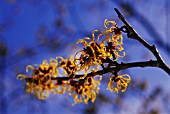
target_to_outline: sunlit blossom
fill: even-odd
[[[77,68],[75,67],[77,67],[74,61],[74,57],[72,56],[71,56],[67,59],[62,58],[64,57],[59,56],[55,58],[58,60],[59,58],[60,60],[58,68],[63,68],[64,72],[64,74],[68,76],[73,77],[76,72]]]
[[[33,66],[29,65],[26,67],[26,72],[30,72],[30,75],[26,75],[20,74],[18,76],[19,79],[24,81],[26,92],[36,95],[40,99],[44,99],[48,97],[49,93],[58,94],[63,94],[67,93],[74,98],[74,104],[80,103],[82,102],[86,104],[90,101],[94,102],[99,91],[100,87],[101,76],[96,73],[101,69],[101,65],[104,71],[103,61],[108,59],[113,62],[125,56],[125,52],[121,52],[124,50],[123,46],[123,39],[122,35],[121,30],[114,21],[109,21],[105,20],[104,23],[105,30],[101,32],[97,30],[92,31],[91,37],[87,37],[80,39],[76,42],[77,44],[81,43],[84,46],[82,50],[78,50],[76,54],[71,56],[66,59],[60,56],[50,59],[50,61],[44,60],[42,64],[34,65]],[[126,73],[118,76],[112,76],[109,81],[107,89],[113,92],[117,92],[121,90],[123,92],[125,91],[130,81],[130,77]]]
[[[35,66],[28,65],[26,69],[27,73],[28,72],[30,71],[31,73],[32,74],[28,75],[19,74],[18,77],[20,80],[24,80],[25,78],[26,85],[25,83],[26,87],[26,92],[28,93],[32,93],[36,95],[40,99],[44,99],[48,97],[49,93],[53,87],[53,84],[51,78],[57,77],[58,73],[57,68],[56,70],[57,66],[58,63],[56,59],[51,59],[49,63],[45,60],[41,63],[43,64],[37,65],[33,65]]]
[[[77,80],[79,81],[73,80],[70,81],[70,85],[68,91],[70,96],[71,95],[74,99],[74,104],[75,104],[79,103],[84,102],[86,105],[90,99],[91,102],[94,102],[96,98],[96,94],[97,94],[100,88],[99,89],[100,84],[101,76],[99,76],[99,79],[94,79],[94,77],[90,76],[92,77],[87,77],[87,79],[83,80],[84,79]]]
[[[120,91],[125,92],[125,91],[127,88],[128,84],[129,84],[131,79],[129,75],[127,74],[123,74],[118,76],[113,76],[111,77],[109,82],[108,85],[107,90],[110,90],[112,92],[117,92],[118,93]]]

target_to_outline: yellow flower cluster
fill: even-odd
[[[101,32],[98,36],[95,37],[95,32],[98,32],[98,30],[94,30],[92,33],[92,38],[86,37],[77,41],[77,45],[79,43],[83,43],[84,45],[84,49],[79,51],[75,54],[75,60],[78,61],[79,61],[80,66],[80,70],[83,69],[89,70],[88,69],[91,67],[89,66],[98,65],[102,64],[102,59],[106,59],[107,57],[111,59],[113,58],[116,62],[118,58],[123,57],[125,56],[125,52],[123,52],[123,56],[119,55],[119,52],[123,51],[124,49],[122,46],[123,42],[123,38],[121,32],[121,30],[114,21],[109,21],[105,20],[104,25],[106,29],[106,30]],[[81,53],[77,60],[76,56],[80,53]],[[104,37],[103,39],[102,41],[102,37]],[[89,39],[89,43],[88,41]]]
[[[122,92],[126,92],[125,91],[130,81],[131,80],[129,75],[127,74],[123,74],[118,76],[113,76],[111,77],[109,82],[108,85],[107,90],[110,90],[112,92],[117,92],[117,94],[120,89]]]
[[[97,76],[100,78],[99,79],[95,79],[96,77],[95,78],[92,76],[89,77],[88,76],[86,80],[82,79],[78,80],[80,81],[70,80],[70,85],[72,86],[69,86],[68,91],[69,91],[69,95],[71,95],[74,99],[75,104],[82,102],[83,102],[87,104],[90,99],[91,99],[91,102],[94,102],[96,98],[96,95],[98,92],[100,84],[101,76]]]
[[[58,76],[58,71],[56,70],[58,63],[55,59],[51,59],[49,64],[46,59],[41,63],[43,64],[33,66],[29,65],[27,66],[26,71],[27,73],[30,69],[32,71],[30,76],[25,75],[21,74],[18,75],[18,78],[21,80],[25,79],[26,83],[26,92],[29,93],[33,93],[40,99],[44,99],[48,97],[49,93],[49,91],[53,92],[54,82],[53,84],[51,78],[53,78]]]
[[[101,77],[100,75],[95,74],[100,68],[103,63],[102,61],[108,58],[116,62],[118,58],[126,56],[124,51],[123,56],[119,55],[120,52],[124,50],[122,46],[123,42],[123,39],[121,34],[121,30],[114,21],[109,21],[105,20],[104,25],[106,29],[105,31],[99,32],[95,29],[92,33],[92,38],[86,37],[77,41],[77,44],[81,42],[84,46],[83,50],[78,51],[74,56],[71,56],[67,59],[63,59],[65,58],[59,56],[55,58],[50,59],[50,61],[44,60],[41,64],[33,66],[28,65],[25,72],[31,71],[31,75],[18,74],[18,78],[25,81],[26,88],[26,92],[34,94],[40,99],[44,99],[48,97],[50,93],[58,94],[62,94],[67,93],[74,98],[74,103],[76,104],[81,102],[88,103],[88,101],[94,102],[99,89]],[[120,90],[125,91],[131,78],[127,75],[121,75],[111,78],[107,89],[113,92],[117,92]],[[113,87],[113,83],[117,83],[117,87]],[[99,34],[95,37],[95,32]],[[98,66],[95,70],[93,66]],[[58,75],[60,74],[66,76],[64,77]],[[79,74],[83,72],[83,76]]]

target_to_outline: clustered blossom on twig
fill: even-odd
[[[92,102],[94,102],[96,98],[96,94],[97,94],[100,88],[100,82],[103,76],[94,74],[101,69],[107,68],[112,66],[104,66],[104,60],[108,60],[114,63],[120,58],[125,57],[125,52],[121,52],[125,49],[122,47],[123,39],[121,30],[114,21],[105,20],[104,23],[105,30],[100,32],[97,30],[92,31],[92,37],[86,37],[83,39],[79,39],[76,44],[81,43],[84,45],[84,48],[76,53],[74,56],[70,56],[69,58],[65,59],[59,56],[55,58],[51,58],[49,62],[46,60],[43,61],[42,64],[36,65],[35,66],[27,65],[26,72],[30,71],[32,73],[29,75],[19,74],[18,77],[20,80],[24,80],[26,88],[26,92],[34,94],[40,99],[46,99],[49,95],[49,93],[59,94],[63,94],[67,93],[73,97],[75,104],[82,102],[87,104],[89,100]],[[113,73],[108,84],[107,90],[109,90],[112,92],[119,92],[120,90],[123,92],[125,91],[130,81],[130,78],[128,74],[124,74],[118,75],[116,71],[111,71],[115,73]],[[79,77],[76,76],[83,73],[83,75]]]

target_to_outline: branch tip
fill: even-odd
[[[118,15],[122,15],[121,14],[117,8],[114,8],[114,9]]]

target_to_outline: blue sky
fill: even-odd
[[[51,113],[55,112],[59,113],[82,113],[81,110],[87,105],[80,105],[73,107],[71,105],[71,100],[67,100],[66,96],[58,95],[51,95],[50,98],[45,101],[38,101],[32,96],[25,94],[20,81],[15,79],[16,75],[15,71],[24,73],[24,70],[27,64],[40,64],[45,59],[53,58],[59,55],[61,56],[68,57],[73,54],[82,47],[79,45],[75,45],[77,40],[91,34],[91,31],[96,29],[103,30],[104,28],[103,24],[105,19],[111,19],[116,21],[120,27],[124,24],[118,19],[116,14],[113,9],[116,7],[126,16],[129,22],[139,34],[151,44],[155,44],[156,37],[155,39],[149,33],[154,31],[148,32],[139,20],[134,17],[129,17],[123,8],[120,7],[119,2],[112,0],[92,0],[88,1],[86,0],[82,1],[68,0],[59,1],[37,0],[38,1],[30,0],[0,0],[0,28],[3,28],[0,33],[1,41],[4,41],[8,48],[8,54],[6,58],[6,67],[4,75],[6,89],[1,99],[5,97],[7,100],[8,113],[28,113],[29,111],[33,114],[35,110],[28,110],[28,106],[34,105],[39,112],[35,112],[36,113]],[[131,5],[135,8],[136,12],[138,12],[147,19],[161,38],[161,39],[165,44],[170,45],[169,38],[169,29],[170,31],[169,23],[170,15],[169,17],[170,4],[168,0],[150,0],[146,1],[142,0],[122,0],[122,1]],[[147,94],[155,87],[160,86],[169,93],[170,85],[170,79],[166,73],[157,68],[135,68],[123,71],[130,73],[132,79],[143,80],[147,81],[149,85]],[[128,62],[149,60],[154,59],[153,55],[138,43],[135,41],[128,39],[124,34],[124,46],[127,54],[126,58],[118,60],[119,62],[123,61]],[[59,43],[54,50],[50,50],[50,48],[45,48],[42,46],[42,42],[38,35],[39,29],[45,29],[45,36],[53,39],[57,39]],[[170,57],[169,53],[165,52],[162,47],[158,46],[158,50],[167,64],[170,65]],[[21,57],[18,53],[23,49],[21,48],[27,48],[35,52],[34,55]],[[56,26],[55,20],[60,20],[63,26],[61,27]],[[103,110],[110,114],[113,110],[111,108],[105,109],[103,105],[102,106]],[[131,98],[137,105],[140,100],[131,96]],[[16,90],[14,96],[10,93]],[[49,110],[40,108],[44,106]],[[126,100],[127,104],[131,101]],[[123,110],[119,113],[125,113]],[[64,105],[67,109],[63,108]],[[110,95],[115,93],[110,93]],[[113,107],[109,105],[108,107]],[[19,97],[15,96],[19,95]]]

